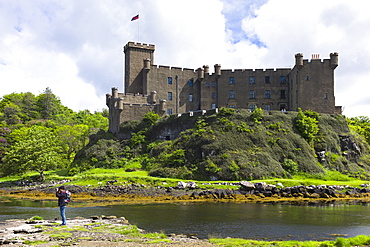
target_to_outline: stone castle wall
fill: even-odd
[[[240,109],[252,109],[259,107],[267,111],[276,110],[296,110],[301,107],[304,111],[308,109],[322,113],[341,113],[341,107],[335,106],[334,85],[334,70],[338,65],[338,53],[330,53],[330,59],[321,60],[318,55],[314,54],[311,60],[303,59],[303,54],[295,54],[295,66],[291,68],[267,69],[222,69],[220,64],[214,65],[214,73],[210,72],[209,65],[194,69],[155,65],[154,60],[155,45],[128,42],[124,48],[125,56],[125,73],[124,94],[112,89],[112,94],[107,95],[107,104],[110,110],[110,124],[109,131],[117,133],[122,122],[130,120],[139,120],[147,111],[153,111],[162,116],[166,114],[179,114],[187,112],[226,107]]]

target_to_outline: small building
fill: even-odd
[[[249,109],[253,111],[256,106],[267,111],[276,110],[296,111],[299,107],[303,110],[312,110],[320,113],[341,114],[341,107],[335,106],[334,85],[334,71],[338,64],[338,53],[331,53],[329,59],[320,59],[319,54],[313,54],[311,60],[304,59],[302,54],[295,54],[295,66],[291,68],[265,69],[221,69],[221,64],[215,64],[212,73],[207,65],[194,69],[154,65],[154,57],[155,45],[129,42],[124,47],[125,63],[124,93],[119,93],[117,88],[112,88],[112,93],[106,95],[106,103],[109,108],[109,131],[117,134],[121,123],[130,120],[140,120],[146,112],[153,111],[162,116],[166,114],[181,114],[187,112],[225,107],[239,109]]]

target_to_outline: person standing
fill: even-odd
[[[66,225],[66,220],[65,211],[67,204],[66,199],[67,201],[67,193],[64,186],[60,186],[57,191],[56,193],[56,197],[58,197],[58,205],[60,208],[60,213],[62,218],[62,222],[61,225]]]

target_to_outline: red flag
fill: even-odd
[[[133,21],[139,19],[139,14],[137,15],[133,17],[132,17],[131,21]]]

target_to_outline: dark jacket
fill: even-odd
[[[65,201],[66,198],[67,200],[67,195],[66,191],[57,191],[56,193],[56,197],[58,197],[58,206],[65,206],[68,204]]]

